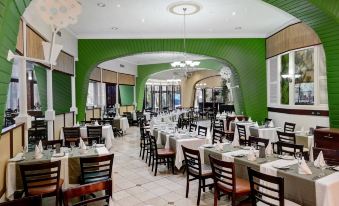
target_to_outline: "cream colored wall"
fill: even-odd
[[[219,71],[209,70],[203,70],[199,71],[193,72],[192,76],[186,80],[181,81],[181,92],[182,106],[185,107],[189,107],[193,106],[195,88],[195,84],[201,80],[205,78],[210,77],[217,75],[219,75]],[[217,87],[221,86],[221,83],[220,76],[218,82],[216,77],[210,80],[204,80],[206,81],[207,87]]]

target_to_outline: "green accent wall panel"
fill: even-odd
[[[339,55],[339,9],[339,1],[335,0],[263,0],[266,2],[285,11],[298,18],[311,27],[318,35],[323,44],[326,57],[328,88],[329,114],[330,116],[330,126],[338,128],[339,126]]]
[[[53,106],[56,114],[64,113],[69,112],[72,104],[72,100],[71,81],[71,76],[57,71],[53,71]]]
[[[122,107],[123,106],[133,105],[134,101],[134,86],[128,85],[119,85],[119,94]]]
[[[39,95],[41,107],[42,112],[47,110],[47,89],[46,72],[46,68],[41,66],[35,65],[34,70],[36,76],[37,82],[37,84]]]
[[[255,38],[241,38],[237,39],[187,39],[187,52],[189,53],[208,56],[219,60],[229,65],[239,76],[239,91],[242,93],[243,101],[244,114],[250,115],[253,119],[260,120],[267,116],[266,96],[266,86],[265,39]],[[100,63],[115,58],[146,52],[158,52],[167,51],[182,52],[182,39],[80,39],[78,42],[78,52],[79,60],[76,66],[76,75],[77,79],[76,83],[77,95],[78,119],[84,119],[89,77],[92,70]],[[137,96],[139,97],[143,91],[139,86],[142,85],[139,81],[137,88]]]

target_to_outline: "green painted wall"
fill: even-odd
[[[119,85],[119,92],[121,104],[122,106],[126,106],[133,105],[134,101],[134,86],[128,85]]]
[[[166,70],[171,69],[171,67],[169,63],[165,63],[163,64],[141,65],[138,66],[138,76],[136,80],[136,86],[137,92],[136,96],[137,100],[137,108],[138,110],[142,110],[143,106],[144,92],[145,84],[150,75],[151,75],[158,72]],[[198,67],[215,70],[219,71],[224,65],[226,65],[232,69],[233,71],[232,85],[237,85],[240,83],[240,79],[238,73],[228,65],[227,64],[217,60],[213,59],[210,59],[206,60],[200,60],[200,66]],[[236,105],[235,103],[236,108],[235,108],[237,112],[244,111],[244,102],[240,91],[233,95],[235,95]]]
[[[35,65],[34,70],[36,76],[38,88],[40,101],[42,111],[46,111],[47,109],[47,87],[46,72],[46,68],[41,66]]]
[[[187,53],[209,56],[225,62],[239,74],[240,89],[243,95],[244,105],[244,112],[255,119],[262,119],[267,116],[266,98],[266,75],[265,52],[265,39],[187,39]],[[79,59],[76,72],[77,80],[76,84],[77,94],[78,119],[81,120],[85,118],[85,110],[89,77],[91,71],[100,63],[107,60],[129,55],[146,52],[173,51],[182,52],[182,39],[129,39],[123,40],[119,39],[111,40],[82,39],[78,41]],[[140,88],[137,88],[138,93],[140,93]]]
[[[312,28],[317,33],[323,44],[326,56],[327,72],[328,96],[329,105],[330,123],[331,127],[339,127],[339,22],[338,14],[339,15],[339,0],[264,0],[264,1],[285,11],[300,19]]]

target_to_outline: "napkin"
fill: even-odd
[[[274,125],[273,121],[270,121],[270,124],[269,122],[268,127],[273,128],[274,126]]]
[[[248,122],[253,122],[251,118],[252,117],[249,117]]]
[[[99,125],[98,121],[95,121],[94,125],[96,126],[100,126]]]
[[[38,147],[41,153],[43,152],[43,149],[42,142],[43,141],[39,140]]]
[[[318,156],[314,162],[314,166],[317,167],[325,167],[326,165],[326,163],[323,156],[323,152],[321,150],[319,154],[318,155]]]
[[[109,205],[107,206],[114,206],[114,204],[111,196],[109,199]]]
[[[36,159],[38,159],[42,158],[42,153],[37,144],[35,147],[35,154],[34,155]]]
[[[216,144],[215,149],[219,151],[222,151],[223,150],[223,146],[225,146],[221,143],[219,142],[217,143]]]
[[[250,161],[255,161],[256,159],[255,153],[254,150],[250,150],[247,156],[247,159]]]
[[[80,138],[79,144],[79,148],[82,150],[86,150],[87,148],[82,138]]]
[[[9,159],[10,162],[14,162],[21,161],[24,157],[23,158],[23,153],[19,153],[13,158]]]
[[[239,122],[238,118],[236,117],[234,121],[235,122]]]
[[[259,127],[257,120],[254,124],[254,127],[259,128]]]
[[[78,127],[80,126],[79,122],[76,122],[75,126]]]
[[[234,138],[231,145],[234,147],[236,147],[240,146],[239,139],[239,137],[238,136],[234,136]]]
[[[98,155],[104,155],[109,153],[109,152],[106,147],[98,147],[100,148],[96,148],[95,150]]]
[[[303,157],[299,165],[298,166],[298,173],[301,174],[309,175],[313,173],[312,172],[306,163]]]
[[[235,114],[234,110],[232,113],[233,117]]]
[[[271,140],[269,140],[269,142],[265,150],[266,155],[272,155],[273,154],[273,150],[271,142]]]

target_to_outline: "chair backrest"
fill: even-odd
[[[225,134],[224,132],[220,130],[215,129],[213,130],[212,139],[212,144],[215,144],[219,142],[222,143],[223,141],[224,136],[225,138]]]
[[[313,155],[315,160],[320,152],[321,150],[323,153],[323,155],[325,160],[328,165],[339,165],[339,150],[335,150],[331,149],[321,148],[313,147]]]
[[[97,181],[110,179],[112,176],[112,168],[114,156],[114,154],[108,154],[110,155],[106,155],[91,157],[81,157],[80,159],[81,175],[81,181],[82,183],[86,183],[97,182]]]
[[[76,145],[78,145],[80,140],[80,128],[78,127],[64,127],[63,129],[65,144],[66,147],[69,147],[71,142],[75,142]]]
[[[222,130],[224,130],[224,120],[223,119],[219,119],[219,124]]]
[[[243,138],[247,139],[246,130],[246,129],[245,125],[237,124],[238,131],[239,137],[240,138],[241,137],[245,137]]]
[[[187,168],[187,175],[191,175],[195,176],[200,175],[202,174],[201,169],[201,161],[200,154],[199,150],[195,150],[182,146],[183,154],[184,154],[185,164]]]
[[[150,151],[153,152],[153,153],[157,158],[158,154],[157,141],[155,137],[155,136],[150,135],[148,139],[150,144]]]
[[[301,145],[293,144],[279,141],[275,144],[277,144],[278,152],[278,154],[282,155],[285,154],[291,155],[295,156],[295,154],[300,152],[303,153],[303,147],[305,146]]]
[[[201,126],[199,126],[198,129],[198,135],[207,136],[207,127]]]
[[[87,126],[87,137],[90,138],[100,138],[101,140],[102,136],[102,126]]]
[[[214,182],[215,185],[220,184],[225,188],[229,189],[230,192],[235,192],[236,190],[236,183],[235,166],[233,162],[228,162],[216,159],[209,155],[210,163],[211,165]]]
[[[54,148],[56,148],[56,147],[59,143],[60,147],[63,145],[63,140],[44,140],[46,141],[42,141],[42,145],[44,149],[47,149],[47,146],[50,145]]]
[[[189,128],[189,132],[193,132],[197,130],[197,126],[198,125],[191,123]]]
[[[250,135],[255,137],[259,137],[259,131],[257,127],[255,126],[250,126],[249,129]]]
[[[22,179],[23,183],[24,191],[27,196],[31,195],[30,191],[38,188],[51,187],[55,188],[56,189],[52,191],[54,192],[59,192],[60,168],[61,161],[59,159],[58,161],[48,162],[39,163],[35,164],[19,164]]]
[[[42,206],[42,198],[39,196],[32,196],[30,197],[26,197],[11,201],[2,203],[0,203],[0,206]]]
[[[63,196],[64,206],[86,205],[89,203],[101,201],[109,201],[109,200],[112,196],[112,181],[110,178],[109,180],[101,181],[70,188],[66,190],[63,192]],[[84,199],[79,197],[81,197],[98,192],[101,191],[106,191],[105,195],[101,196],[97,196],[97,195],[93,198],[88,199],[87,197],[84,201]],[[76,204],[71,204],[72,199],[80,199],[80,202],[74,203]]]
[[[257,148],[256,149],[260,148],[258,147],[260,146],[264,146],[265,148],[267,147],[269,143],[269,139],[259,138],[260,137],[249,136],[249,141],[251,146],[252,143],[255,143]]]
[[[102,120],[101,118],[90,118],[90,121],[93,122],[98,121],[98,122]]]
[[[248,172],[250,184],[251,191],[251,195],[250,195],[252,203],[253,206],[257,205],[258,202],[264,203],[265,205],[274,206],[284,206],[284,179],[282,178],[264,174],[256,171],[248,167]]]
[[[284,132],[294,132],[296,124],[295,123],[285,122],[284,127]]]
[[[294,133],[284,132],[277,131],[278,139],[279,141],[288,143],[292,144],[296,144],[296,138]]]

